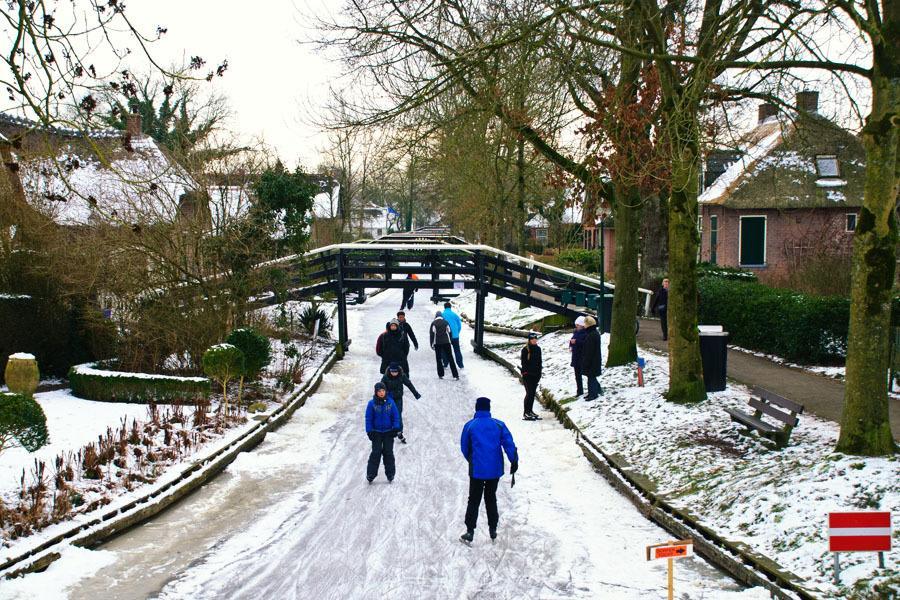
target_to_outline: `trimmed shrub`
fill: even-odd
[[[35,451],[48,443],[49,437],[46,422],[46,417],[40,405],[32,398],[26,397],[20,394],[6,393],[0,393],[0,451],[13,446],[18,445],[30,452]]]
[[[561,267],[583,272],[594,273],[599,272],[600,264],[600,254],[599,250],[592,250],[577,248],[571,248],[560,251],[556,258]]]
[[[236,347],[243,353],[244,365],[242,376],[251,380],[256,378],[259,374],[269,363],[271,359],[271,342],[267,337],[251,328],[240,328],[232,331],[225,342]]]
[[[5,369],[5,378],[7,386],[11,392],[22,395],[29,398],[33,396],[39,384],[40,377],[37,363],[33,355],[25,353],[18,353],[10,355]]]
[[[849,319],[849,299],[841,297],[814,296],[767,286],[758,283],[738,281],[716,277],[699,278],[700,306],[699,314],[701,323],[722,325],[731,335],[730,342],[747,349],[775,355],[791,361],[810,364],[832,364],[842,362],[846,354]]]
[[[228,409],[227,384],[235,378],[240,377],[244,369],[244,355],[235,345],[223,343],[211,347],[206,351],[202,358],[203,369],[206,374],[221,384],[226,414]]]
[[[758,278],[755,272],[742,270],[737,268],[712,264],[707,262],[697,264],[697,269],[698,277],[712,277],[740,281],[756,282]]]
[[[149,403],[193,403],[205,401],[210,394],[211,384],[209,379],[201,377],[177,377],[173,376],[103,370],[104,363],[90,363],[71,367],[69,374],[69,381],[73,395],[85,399],[108,402]]]

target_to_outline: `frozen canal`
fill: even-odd
[[[436,379],[433,353],[428,347],[428,329],[434,309],[422,291],[409,318],[421,346],[409,356],[413,381],[423,395],[419,401],[405,394],[404,425],[409,445],[396,444],[397,478],[390,486],[382,473],[371,487],[365,483],[365,463],[370,445],[364,431],[363,412],[379,374],[374,340],[399,303],[400,292],[392,290],[350,310],[351,352],[325,377],[322,387],[293,418],[252,452],[243,454],[217,479],[169,511],[94,551],[72,550],[46,572],[0,586],[0,597],[97,599],[158,597],[167,599],[230,598],[665,598],[665,562],[646,563],[644,546],[672,538],[642,516],[593,471],[568,432],[545,412],[543,422],[521,421],[523,388],[504,369],[467,352],[460,381]],[[483,509],[472,548],[460,544],[468,485],[466,465],[458,449],[460,429],[473,413],[476,396],[491,397],[494,416],[508,423],[518,446],[521,461],[515,489],[505,475],[497,492],[501,516],[497,543],[489,542]],[[744,590],[697,556],[676,563],[676,590],[678,598],[768,598],[762,590]],[[464,348],[468,349],[471,330],[463,330]]]

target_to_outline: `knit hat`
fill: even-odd
[[[395,362],[391,362],[388,366],[388,370],[391,371],[400,371],[400,367],[399,363]]]
[[[389,326],[392,325],[396,325],[399,329],[400,324],[399,320],[395,318],[389,321]]]
[[[579,316],[575,321],[575,325],[584,327],[585,325],[585,316]]]
[[[444,304],[444,308],[449,309],[451,308],[451,303],[449,302],[445,302]]]
[[[438,317],[442,317],[442,312],[440,311],[436,311],[435,313],[435,317],[438,318]]]
[[[476,399],[475,410],[477,411],[490,411],[490,399],[486,397],[480,397]]]
[[[539,337],[538,333],[537,333],[533,331],[529,332],[527,337],[529,340],[534,339],[538,339]]]
[[[375,383],[374,389],[376,393],[380,390],[386,390],[386,386],[383,382],[379,381],[380,382]]]
[[[584,317],[584,326],[586,327],[590,327],[596,325],[596,320],[591,316],[588,316]]]

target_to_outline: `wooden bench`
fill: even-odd
[[[793,428],[799,423],[798,415],[804,411],[803,406],[780,396],[760,387],[754,387],[752,391],[755,396],[749,400],[749,406],[755,411],[751,414],[738,409],[725,409],[733,421],[746,425],[746,431],[755,430],[762,436],[774,442],[777,448],[782,448],[787,445]],[[779,422],[776,426],[761,419],[765,415]]]

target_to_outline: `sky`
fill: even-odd
[[[313,171],[319,164],[319,154],[328,139],[315,124],[321,117],[328,98],[329,85],[339,74],[341,66],[326,59],[314,46],[300,43],[314,35],[314,16],[326,16],[340,5],[338,0],[268,0],[256,2],[238,2],[234,0],[134,0],[127,5],[128,16],[142,31],[153,32],[159,24],[169,30],[152,48],[153,55],[165,65],[183,61],[185,56],[200,55],[211,65],[217,65],[224,59],[228,59],[228,69],[224,77],[215,79],[213,89],[226,97],[233,115],[229,128],[245,137],[262,136],[288,166],[301,165]]]

